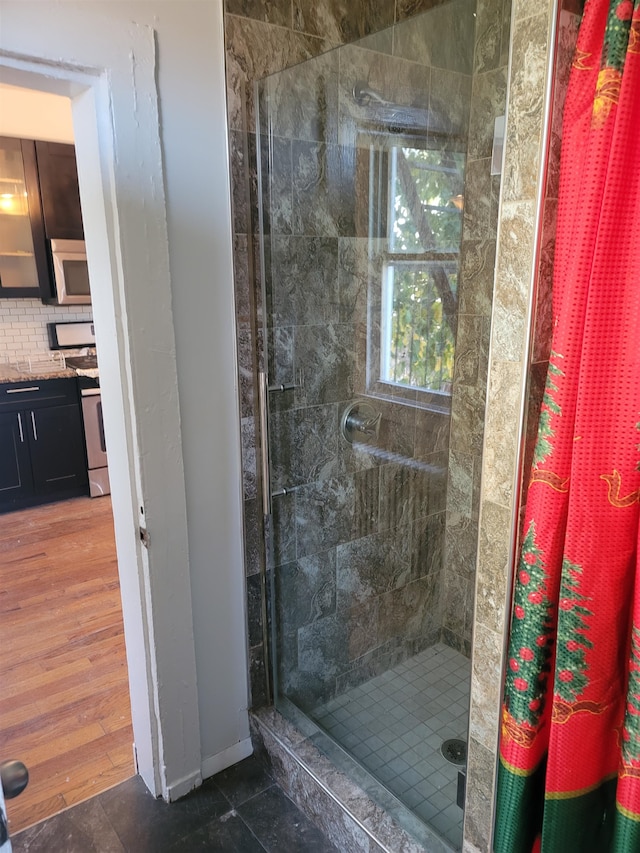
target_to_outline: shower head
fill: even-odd
[[[414,133],[426,133],[451,136],[456,131],[451,127],[451,123],[438,113],[428,107],[409,104],[404,105],[395,103],[386,99],[378,92],[360,80],[354,86],[352,91],[353,99],[358,106],[366,111],[365,118],[368,123],[383,127],[386,132],[397,133],[409,132]]]

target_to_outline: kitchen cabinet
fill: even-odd
[[[84,240],[75,151],[74,145],[67,144],[0,137],[0,298],[39,297],[47,304],[55,301],[50,240]]]
[[[40,141],[36,141],[35,146],[45,233],[47,239],[84,240],[75,152],[75,146],[68,144]]]
[[[35,148],[34,141],[0,137],[0,297],[13,298],[34,298],[51,292],[50,277],[41,205]]]
[[[87,467],[80,410],[78,403],[56,406],[50,406],[39,409],[35,409],[30,412],[31,423],[27,425],[31,430],[29,437],[33,478],[36,493],[42,495],[56,493],[62,488],[71,488],[87,484]]]
[[[31,472],[30,457],[28,444],[24,440],[24,416],[20,411],[10,413],[0,413],[0,501],[3,505],[12,502],[17,502],[29,498],[33,493],[33,480]]]
[[[83,436],[81,413],[76,380],[71,378],[0,384],[0,512],[88,493],[87,464]]]

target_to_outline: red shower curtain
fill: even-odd
[[[552,350],[530,480],[519,563],[517,567],[502,716],[495,844],[497,853],[540,850],[544,853],[632,853],[640,850],[640,574],[637,567],[640,502],[640,0],[587,0],[565,105],[553,296],[554,328]]]

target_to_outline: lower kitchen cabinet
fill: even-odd
[[[88,493],[87,465],[81,413],[75,379],[46,380],[30,385],[0,385],[0,512]]]
[[[34,493],[29,447],[25,440],[23,414],[19,412],[12,413],[0,413],[0,503],[4,504],[29,499]]]
[[[30,412],[31,423],[28,424],[32,432],[30,436],[31,461],[35,491],[39,494],[55,493],[63,489],[86,486],[88,480],[81,418],[79,404],[37,408]]]

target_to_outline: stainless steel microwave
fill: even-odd
[[[91,299],[85,245],[84,240],[67,240],[51,239],[51,246],[55,292],[57,304],[91,304]]]

